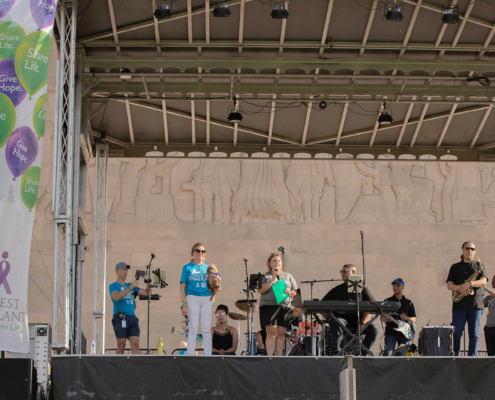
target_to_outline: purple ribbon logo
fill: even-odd
[[[10,263],[6,260],[9,255],[7,251],[3,252],[2,257],[4,260],[0,262],[0,286],[4,286],[7,294],[12,294],[7,280],[7,275],[9,274],[10,270]],[[5,265],[5,270],[4,267],[4,263]]]

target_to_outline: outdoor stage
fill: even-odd
[[[327,399],[339,399],[339,374],[343,366],[338,357],[234,357],[140,356],[113,356],[52,356],[52,386],[51,399],[120,399],[137,400],[190,399],[303,399],[308,400]],[[353,359],[356,371],[357,395],[359,400],[384,399],[463,399],[493,399],[493,389],[495,374],[495,359],[486,357],[467,358],[441,357],[365,357]]]

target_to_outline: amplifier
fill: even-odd
[[[2,358],[0,361],[0,399],[5,400],[35,400],[37,393],[37,384],[36,369],[34,366],[34,361],[30,358]]]
[[[419,354],[422,356],[450,356],[454,355],[453,348],[453,340],[454,326],[423,326],[419,334],[418,347]]]

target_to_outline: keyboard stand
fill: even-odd
[[[348,347],[355,341],[357,342],[366,355],[373,356],[373,353],[363,344],[359,340],[357,334],[353,333],[334,315],[332,311],[329,311],[329,314],[334,321],[352,338],[341,350],[336,356],[341,356]],[[377,313],[363,328],[360,333],[364,331],[377,317],[381,315],[381,313]],[[360,325],[358,321],[358,330]]]

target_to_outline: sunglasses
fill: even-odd
[[[195,249],[195,252],[199,254],[200,253],[205,254],[206,252],[206,250]]]
[[[219,316],[224,316],[227,314],[224,312],[218,312],[214,315]]]
[[[340,273],[343,274],[352,272],[352,270],[341,270]]]
[[[475,251],[475,247],[466,247],[463,249],[470,251],[470,250]]]

